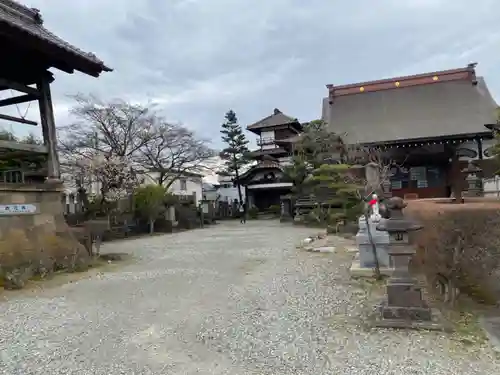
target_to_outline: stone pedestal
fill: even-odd
[[[366,221],[364,216],[361,216],[358,221],[359,230],[356,236],[356,243],[359,250],[359,256],[360,266],[366,268],[374,268],[376,264],[374,255],[373,246],[370,240],[370,234],[375,245],[378,262],[380,267],[385,268],[391,267],[391,261],[388,252],[389,240],[389,236],[387,232],[378,231],[376,228],[378,223],[368,219],[370,233],[369,234]]]
[[[376,265],[373,248],[368,231],[368,227],[364,216],[361,216],[358,221],[359,230],[356,236],[356,242],[358,253],[354,258],[350,270],[351,276],[356,277],[373,277]],[[387,232],[378,231],[376,228],[378,223],[368,219],[369,226],[372,239],[375,245],[380,272],[383,275],[390,276],[393,271],[393,264],[388,252],[389,240],[389,236]],[[386,219],[381,219],[382,221]]]

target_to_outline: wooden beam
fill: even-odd
[[[37,99],[37,96],[32,94],[25,94],[27,95],[23,95],[0,100],[0,107],[2,107],[23,103],[33,101]]]
[[[19,83],[0,78],[0,86],[3,87],[7,87],[14,90],[26,93],[26,94],[30,94],[34,95],[38,97],[40,96],[39,91],[35,88]]]
[[[48,150],[47,146],[43,145],[39,145],[22,143],[17,142],[0,140],[0,149],[18,150],[31,152],[36,153],[47,154]]]
[[[21,118],[11,116],[2,114],[0,114],[0,120],[4,120],[9,121],[26,124],[29,125],[37,126],[38,124],[38,123],[34,121],[28,120]]]
[[[40,93],[39,103],[40,117],[42,128],[42,132],[48,155],[47,165],[48,167],[48,172],[47,181],[60,181],[60,170],[59,157],[57,151],[57,139],[54,115],[50,88],[51,76],[48,71],[45,73],[37,84],[37,88]]]

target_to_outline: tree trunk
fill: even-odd
[[[239,183],[239,169],[237,168],[235,168],[236,181],[238,182],[237,184],[239,199],[239,203],[241,204],[243,203],[243,199],[241,189],[241,187]]]

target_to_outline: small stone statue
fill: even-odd
[[[381,222],[380,221],[382,217],[380,214],[380,210],[378,198],[377,194],[373,194],[372,197],[371,201],[369,203],[371,207],[371,211],[370,220],[375,223]]]

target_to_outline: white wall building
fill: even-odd
[[[237,186],[233,185],[232,177],[228,176],[219,176],[219,187],[218,191],[219,195],[219,201],[229,202],[233,202],[235,199],[239,201],[239,195]],[[244,202],[246,200],[245,189],[244,187],[241,187],[242,198]]]
[[[171,185],[168,189],[170,193],[181,196],[190,196],[195,194],[196,204],[198,205],[203,196],[202,187],[202,180],[203,176],[200,174],[186,172]],[[77,187],[73,178],[69,176],[63,176],[65,183],[65,187],[66,199],[68,200],[70,194],[75,194],[77,191]],[[142,185],[153,184],[158,183],[159,173],[157,172],[150,172],[142,176],[144,180]],[[100,195],[100,183],[96,181],[94,182],[87,183],[86,190],[89,195]]]
[[[169,186],[168,191],[174,195],[185,196],[189,196],[195,194],[196,205],[198,205],[203,196],[203,187],[202,189],[203,181],[202,183],[203,176],[200,174],[188,172],[184,172],[182,176],[177,179]],[[150,172],[144,175],[144,184],[149,184],[158,183],[159,176],[159,172]]]

